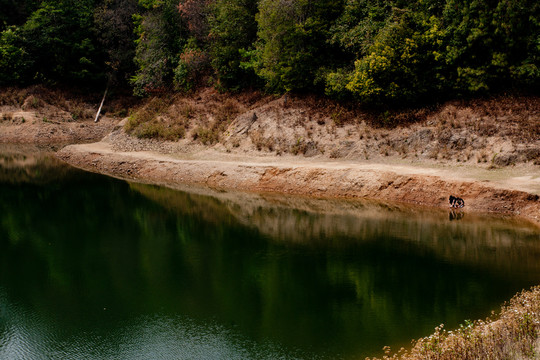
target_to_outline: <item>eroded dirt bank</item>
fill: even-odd
[[[77,167],[125,179],[174,187],[180,184],[188,184],[206,186],[216,189],[229,189],[260,192],[272,192],[326,198],[368,198],[438,207],[447,207],[448,194],[457,194],[464,198],[467,205],[464,211],[479,212],[490,212],[525,217],[540,226],[539,178],[530,175],[483,182],[481,175],[467,170],[425,168],[403,165],[282,158],[278,162],[275,158],[253,157],[239,157],[222,153],[203,156],[182,157],[146,151],[130,152],[114,151],[108,142],[90,144],[71,145],[56,153],[59,158]]]
[[[15,144],[51,145],[76,143],[97,141],[111,131],[117,121],[110,118],[104,118],[96,125],[93,120],[66,121],[64,120],[50,120],[46,118],[39,118],[35,112],[13,112],[10,121],[19,126],[14,126],[0,121],[0,143]]]
[[[104,112],[97,123],[93,122],[99,105],[99,97],[92,95],[77,94],[56,89],[51,89],[38,85],[25,88],[0,88],[0,144],[26,144],[53,147],[63,144],[85,143],[98,141],[113,130],[119,119],[114,116],[118,113],[126,115],[117,109],[121,108],[118,100],[111,100],[108,106],[109,113],[103,116]]]
[[[189,95],[176,94],[144,100],[133,100],[128,97],[110,98],[100,122],[96,124],[93,119],[100,97],[78,95],[37,86],[24,89],[3,89],[0,93],[0,143],[61,144],[85,143],[104,139],[99,143],[68,147],[59,153],[60,158],[78,167],[119,177],[175,187],[179,184],[191,184],[223,189],[292,194],[326,198],[367,198],[447,208],[447,198],[451,194],[463,197],[467,204],[465,211],[490,212],[523,216],[538,224],[540,215],[540,99],[536,97],[502,97],[480,100],[448,102],[434,108],[380,113],[375,113],[323,99],[295,96],[278,98],[255,93],[221,94],[212,89],[204,89]]]

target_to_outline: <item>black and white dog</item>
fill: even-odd
[[[450,195],[449,199],[450,207],[455,208],[463,208],[465,205],[464,199]]]

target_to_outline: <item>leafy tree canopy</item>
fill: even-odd
[[[135,94],[142,96],[163,91],[189,91],[199,86],[213,85],[224,91],[260,87],[274,93],[308,92],[375,105],[396,105],[431,102],[458,96],[474,96],[503,91],[538,91],[540,87],[540,2],[533,0],[195,0],[26,0],[22,1],[0,0],[0,6],[5,10],[0,15],[0,84],[65,83],[81,85],[103,84],[106,77],[118,79],[118,84],[132,87]]]

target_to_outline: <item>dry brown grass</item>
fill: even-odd
[[[448,103],[437,112],[431,114],[428,118],[428,122],[434,123],[441,128],[462,128],[472,135],[487,137],[496,135],[520,143],[534,142],[540,139],[540,100],[536,97],[501,96],[489,99],[481,99],[466,101],[456,101]]]
[[[184,137],[192,139],[205,145],[212,145],[222,140],[226,134],[226,130],[230,123],[235,119],[237,115],[247,110],[246,102],[259,102],[259,96],[243,94],[232,95],[228,94],[221,94],[212,89],[204,89],[197,92],[186,94],[179,94],[167,97],[161,96],[146,100],[137,111],[132,113],[125,127],[126,132],[137,137],[177,140]]]
[[[270,151],[270,152],[275,150],[276,142],[276,141],[273,136],[264,137],[264,131],[260,130],[255,130],[250,133],[250,138],[252,142],[255,146],[258,151],[266,150]]]
[[[461,359],[465,360],[482,359],[502,360],[507,359],[537,359],[540,355],[540,287],[535,287],[529,291],[524,291],[518,294],[502,307],[501,313],[490,318],[473,322],[467,321],[456,330],[448,331],[441,326],[437,327],[432,335],[422,338],[415,342],[411,350],[402,349],[397,353],[390,355],[391,351],[387,346],[385,350],[386,354],[382,359],[416,360],[425,359],[452,360]]]
[[[0,89],[0,106],[15,106],[20,107],[23,105],[24,101],[29,95],[29,94],[27,89],[22,89],[10,87]]]
[[[405,126],[423,121],[429,116],[439,110],[438,106],[433,106],[420,108],[402,109],[389,109],[385,110],[365,108],[353,101],[348,102],[344,101],[338,101],[326,98],[309,95],[289,95],[286,108],[291,109],[307,109],[307,118],[315,120],[319,126],[329,123],[336,127],[341,127],[347,124],[358,124],[365,122],[374,128],[392,129],[401,126]]]
[[[222,138],[228,126],[231,122],[241,111],[240,105],[234,99],[225,99],[223,102],[213,106],[208,106],[210,112],[205,114],[205,116],[213,118],[209,125],[204,124],[197,127],[193,134],[193,139],[197,140],[206,145],[211,145],[219,142]]]
[[[216,128],[210,128],[202,126],[198,126],[193,133],[193,139],[196,140],[200,141],[202,144],[207,145],[211,145],[216,143],[219,139],[219,134],[217,130],[216,132]]]
[[[278,154],[285,153],[308,156],[321,155],[332,158],[355,157],[374,160],[389,157],[414,158],[446,162],[466,162],[484,167],[498,167],[518,165],[524,163],[540,164],[540,98],[504,96],[488,99],[450,101],[442,105],[419,109],[377,110],[363,108],[357,104],[337,101],[309,95],[290,95],[281,98],[252,91],[236,94],[221,93],[212,88],[202,88],[188,94],[169,94],[139,101],[127,95],[107,98],[104,111],[110,116],[125,117],[130,114],[125,130],[131,135],[142,138],[151,138],[174,141],[185,138],[187,143],[193,142],[208,145],[220,143],[232,151],[253,151],[252,144],[257,151],[274,151]],[[7,105],[2,113],[17,112],[16,106],[36,114],[35,118],[58,122],[86,120],[93,117],[97,106],[90,104],[94,100],[98,105],[102,94],[84,97],[36,86],[23,89],[9,88],[0,90],[0,105]],[[238,116],[248,112],[258,115],[247,125],[246,118]],[[264,129],[264,134],[254,133],[255,129]],[[354,141],[356,146],[350,147],[349,141]]]
[[[140,138],[156,138],[164,140],[174,141],[184,137],[186,133],[186,128],[189,124],[189,111],[184,110],[176,111],[176,108],[171,107],[171,100],[160,97],[155,97],[148,100],[145,105],[131,115],[126,123],[125,128],[126,132]]]
[[[293,154],[293,155],[297,155],[301,154],[303,155],[307,152],[308,148],[308,144],[303,138],[299,137],[298,137],[295,144],[293,144],[290,148],[289,152]]]
[[[539,162],[540,156],[539,144],[540,138],[540,97],[523,97],[501,96],[495,98],[448,102],[429,112],[417,111],[415,116],[424,116],[424,120],[412,125],[400,126],[392,131],[391,137],[395,140],[392,144],[392,152],[405,157],[412,152],[421,154],[429,159],[462,162],[472,162],[490,167],[511,166],[522,163],[530,162],[535,163]],[[394,146],[398,142],[404,142],[410,145],[408,150]],[[386,114],[379,114],[384,118]],[[399,136],[400,130],[404,134]]]
[[[7,113],[3,113],[1,119],[0,117],[0,121],[12,121],[13,117],[13,113],[11,112],[5,112]]]
[[[93,94],[83,93],[79,90],[75,89],[67,89],[49,88],[42,85],[35,85],[26,88],[8,87],[0,88],[0,106],[6,106],[18,108],[25,111],[32,111],[38,113],[42,116],[60,121],[81,121],[93,119],[97,110],[102,94],[95,93]],[[131,96],[124,94],[118,94],[116,95],[109,93],[102,110],[102,114],[107,114],[114,117],[123,117],[127,115],[127,109],[137,107],[137,100]]]

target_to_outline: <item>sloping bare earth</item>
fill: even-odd
[[[94,122],[99,103],[99,98],[95,99],[95,95],[58,89],[37,85],[24,88],[0,87],[0,144],[23,144],[38,145],[42,147],[55,147],[68,144],[93,142],[98,141],[113,130],[119,120],[115,118],[114,113],[120,111],[122,105],[120,100],[110,100],[107,108],[109,115],[102,114],[98,123]],[[123,101],[130,101],[126,97]]]
[[[359,162],[291,157],[262,157],[233,155],[211,150],[190,154],[164,154],[146,151],[135,151],[127,152],[115,151],[107,140],[98,143],[67,146],[56,154],[59,158],[77,167],[129,180],[176,187],[180,184],[206,186],[216,189],[229,189],[258,192],[271,192],[325,198],[368,198],[438,207],[448,207],[448,195],[454,194],[464,198],[466,205],[464,212],[487,212],[521,216],[540,226],[540,174],[536,165],[492,170],[463,166],[434,167],[430,168],[406,164]]]
[[[512,96],[466,101],[452,101],[433,108],[378,114],[323,99],[295,96],[278,98],[251,92],[237,95],[223,94],[209,88],[185,96],[173,95],[137,101],[127,98],[111,99],[102,120],[95,125],[96,99],[38,86],[25,89],[0,89],[0,143],[55,145],[92,142],[106,137],[99,143],[69,146],[59,153],[58,157],[78,167],[127,179],[176,187],[182,184],[258,192],[293,194],[321,198],[366,198],[437,207],[448,207],[448,195],[464,197],[467,205],[464,211],[489,212],[522,216],[540,225],[540,98]],[[120,121],[129,112],[130,117]]]
[[[88,142],[96,141],[102,138],[112,130],[117,122],[114,118],[103,117],[97,125],[93,120],[89,119],[74,121],[70,118],[58,116],[54,119],[43,117],[36,111],[15,111],[9,113],[9,120],[0,120],[0,143],[14,143],[23,144],[46,145]],[[0,106],[0,118],[6,114]]]

